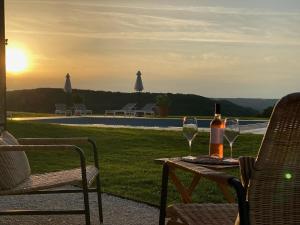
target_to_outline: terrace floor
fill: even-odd
[[[139,203],[134,201],[121,198],[105,194],[102,195],[103,201],[104,225],[143,225],[141,224],[153,225],[158,224],[159,212],[158,208],[153,207],[146,204]],[[83,200],[81,192],[74,194],[62,194],[40,195],[7,196],[2,196],[0,199],[0,209],[15,209],[19,208],[26,209],[60,209],[64,208],[73,209],[82,209],[83,205]],[[46,225],[81,225],[85,224],[84,215],[67,215],[59,216],[53,215],[55,216],[1,216],[1,225],[39,225],[41,224]],[[90,200],[92,224],[99,224],[97,208],[97,200],[96,193],[90,193]]]

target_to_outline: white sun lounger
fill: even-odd
[[[67,110],[66,104],[55,104],[55,109],[56,107],[55,112],[55,114],[65,115],[66,114],[66,110]]]
[[[129,103],[125,105],[125,106],[118,110],[105,110],[105,115],[115,115],[113,116],[120,115],[130,115],[133,110],[135,109],[136,103]]]
[[[83,104],[74,104],[74,114],[77,115],[84,115],[91,114],[94,112],[91,110],[87,109],[85,105]]]
[[[142,116],[150,115],[151,115],[151,116],[155,114],[155,111],[154,111],[156,107],[156,104],[154,103],[149,103],[147,104],[142,108],[138,110],[133,110],[132,113],[134,116],[144,115]]]

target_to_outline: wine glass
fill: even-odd
[[[232,150],[233,144],[238,136],[240,132],[239,124],[239,120],[238,119],[230,118],[226,118],[225,121],[225,125],[224,136],[228,142],[230,146],[230,150],[231,152],[230,157],[232,160]]]
[[[196,136],[198,132],[198,128],[197,119],[194,117],[184,117],[183,120],[183,134],[186,138],[188,142],[190,151],[190,156],[189,154],[188,158],[194,158],[191,156],[192,150],[191,152],[192,142],[193,140]]]

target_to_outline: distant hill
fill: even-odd
[[[274,105],[278,100],[279,99],[269,99],[251,98],[217,98],[220,100],[226,100],[238,105],[251,108],[260,112],[262,112],[267,108]]]
[[[43,113],[53,113],[55,109],[55,103],[62,103],[66,102],[66,96],[62,89],[52,88],[37,88],[39,89],[7,91],[7,106],[8,110],[15,111],[38,112]],[[73,94],[81,96],[84,100],[85,105],[94,111],[94,113],[103,113],[107,109],[119,109],[126,104],[132,102],[139,102],[140,107],[148,103],[155,102],[156,96],[160,93],[142,93],[139,95],[135,93],[105,92],[107,91],[77,90],[73,90]],[[201,96],[188,94],[168,94],[171,100],[170,115],[213,115],[214,111],[214,103],[217,101]],[[252,109],[243,107],[226,100],[217,100],[221,105],[223,115],[240,116],[252,116],[257,114],[258,112]]]

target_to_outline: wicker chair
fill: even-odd
[[[167,162],[164,166],[161,199],[161,204],[160,225],[165,224],[165,213],[167,213],[166,217],[169,218],[168,225],[177,225],[181,224],[198,225],[227,224],[233,225],[236,218],[237,218],[236,224],[247,225],[293,225],[300,224],[300,116],[300,93],[295,93],[283,97],[277,104],[272,114],[267,131],[262,142],[257,158],[245,157],[240,158],[240,166],[242,181],[242,185],[236,178],[211,172],[211,178],[215,181],[222,180],[232,186],[237,191],[238,205],[232,204],[180,204],[169,207],[165,212],[168,178],[168,167]],[[236,216],[239,210],[239,217]]]
[[[18,139],[19,144],[9,145],[0,145],[0,153],[9,152],[38,151],[42,152],[67,151],[76,153],[78,155],[80,163],[80,168],[62,171],[31,175],[21,183],[10,189],[6,189],[0,190],[0,195],[42,194],[65,193],[75,193],[82,192],[84,199],[84,209],[76,210],[10,210],[0,211],[0,215],[51,215],[74,214],[84,214],[85,216],[86,225],[90,225],[90,217],[89,200],[88,191],[97,191],[98,200],[99,218],[101,224],[103,222],[102,207],[101,193],[99,169],[98,156],[96,145],[93,141],[88,138],[25,138],[21,139]],[[88,142],[92,145],[94,157],[94,166],[86,166],[86,162],[84,152],[80,148],[74,145],[88,144]],[[72,184],[82,186],[81,190],[75,189],[76,190],[64,189],[49,189],[52,188],[63,186],[68,184]],[[96,188],[89,188],[95,179],[96,181]]]

